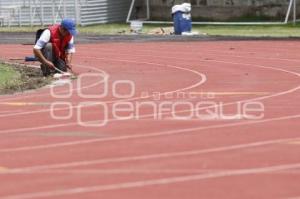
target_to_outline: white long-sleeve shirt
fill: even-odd
[[[51,34],[49,29],[45,29],[47,30],[44,30],[38,41],[36,43],[34,47],[34,49],[38,49],[39,50],[45,47],[46,44],[50,42]],[[66,51],[69,53],[75,53],[74,39],[73,35],[67,47]]]

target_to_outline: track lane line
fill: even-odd
[[[71,195],[87,193],[96,192],[111,191],[131,189],[141,188],[145,187],[171,185],[177,183],[194,182],[206,180],[211,179],[223,178],[228,177],[248,175],[256,174],[262,174],[300,168],[300,163],[294,163],[294,164],[272,165],[274,166],[243,169],[234,170],[230,171],[224,171],[193,175],[180,176],[165,178],[129,182],[114,184],[104,185],[100,185],[81,187],[67,188],[59,190],[53,190],[42,192],[27,193],[23,194],[3,196],[2,199],[29,199],[50,197]]]
[[[300,114],[298,115],[294,115],[282,117],[272,118],[262,120],[254,121],[238,122],[227,124],[214,125],[203,127],[195,127],[183,129],[179,129],[166,131],[162,132],[160,132],[162,131],[143,134],[131,135],[119,136],[107,138],[92,139],[77,141],[59,143],[53,144],[43,145],[39,145],[23,147],[14,148],[0,149],[0,153],[4,153],[22,151],[26,151],[42,149],[48,149],[62,147],[68,147],[76,145],[81,145],[94,143],[101,142],[109,142],[125,140],[138,139],[150,138],[164,136],[176,135],[190,133],[197,133],[194,131],[200,131],[204,130],[224,128],[240,126],[260,124],[262,123],[280,121],[285,120],[298,119],[300,118]],[[45,127],[46,130],[50,127]],[[60,125],[63,126],[65,125]]]
[[[18,168],[10,168],[9,173],[29,172],[36,171],[54,169],[58,169],[71,167],[86,166],[102,164],[115,163],[120,163],[134,161],[147,160],[151,160],[169,158],[173,158],[191,156],[195,156],[203,154],[224,152],[236,150],[252,148],[284,143],[292,141],[300,138],[299,136],[295,138],[277,139],[273,140],[261,141],[249,143],[232,145],[213,148],[195,150],[164,153],[153,154],[134,156],[123,157],[119,157],[103,159],[104,158],[87,161],[79,161],[63,163],[47,165],[40,165],[28,167]]]

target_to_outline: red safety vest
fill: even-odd
[[[66,48],[71,40],[73,35],[69,34],[62,38],[59,32],[59,29],[60,25],[54,25],[47,28],[50,30],[51,36],[50,41],[52,44],[53,51],[55,55],[58,58],[62,58],[60,59],[65,60],[66,56],[65,54]]]

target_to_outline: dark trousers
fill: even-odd
[[[47,43],[45,47],[41,50],[43,55],[45,58],[53,63],[57,69],[53,69],[48,66],[49,65],[41,64],[41,69],[44,76],[48,76],[55,73],[59,73],[61,71],[66,72],[67,70],[66,64],[64,60],[61,59],[56,57],[53,52],[52,44],[51,43]]]

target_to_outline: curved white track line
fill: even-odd
[[[130,169],[68,169],[52,170],[32,171],[28,171],[13,173],[15,172],[6,171],[0,172],[0,175],[5,173],[6,175],[11,174],[76,174],[74,175],[83,174],[195,174],[211,172],[222,171],[229,171],[230,169],[224,170],[218,169],[212,170],[214,169],[137,169],[134,168]]]
[[[201,75],[203,79],[203,75],[205,76],[204,74],[200,73],[197,71],[181,67],[173,65],[168,65],[156,63],[146,62],[140,62],[136,61],[136,63],[149,64],[149,65],[164,66],[172,68],[175,68],[188,71],[193,72],[191,73],[201,74]],[[46,96],[43,94],[39,94],[35,95],[25,96],[25,98],[35,97],[40,96]],[[24,96],[15,96],[17,97],[12,97],[14,98],[9,100],[14,100],[18,98],[22,98],[23,100]],[[74,64],[77,66],[81,66],[81,68],[87,68],[90,66],[84,67],[84,65]],[[3,101],[7,100],[8,99],[4,99],[0,98],[0,102]],[[114,61],[119,61],[118,59],[114,59]],[[98,69],[96,68],[92,67],[94,68],[92,69]],[[100,68],[99,71],[102,71]],[[85,58],[84,56],[83,58]],[[171,90],[170,92],[172,92]]]
[[[57,145],[39,146],[31,147],[23,147],[22,150],[36,149],[42,147],[42,148],[49,147],[51,148],[57,146],[67,146],[75,144],[83,144],[87,142],[89,143],[92,142],[96,142],[100,140],[96,139],[98,140],[92,139],[94,140],[83,141],[74,143],[70,142],[65,143],[61,143]],[[283,93],[275,94],[275,95],[258,98],[250,99],[248,100],[260,99],[264,99],[272,97],[277,96],[288,93],[293,92],[299,89],[299,87],[297,87],[295,88],[290,90]],[[278,70],[280,71],[290,73],[299,76],[299,74],[297,73],[285,70],[271,67],[260,66],[260,67],[269,68],[274,70]],[[56,127],[65,126],[65,124],[63,125],[53,125],[45,127],[38,128],[40,129],[51,128]],[[26,130],[35,130],[31,128],[27,128],[29,129],[21,129],[21,131]],[[12,131],[8,131],[11,132],[17,132],[14,128]],[[72,123],[70,124],[66,124],[69,125],[73,125],[77,123]],[[245,64],[247,65],[254,66],[250,64],[249,64]],[[121,139],[124,137],[118,137]],[[114,138],[114,140],[119,138],[117,137],[118,138]],[[6,149],[9,150],[14,150],[12,149]],[[19,149],[15,149],[17,150],[21,149],[20,147]],[[239,62],[238,64],[240,64]],[[292,116],[291,118],[293,118]],[[154,134],[156,134],[155,132]],[[142,137],[144,137],[143,135]]]
[[[143,155],[135,156],[119,157],[103,159],[104,158],[87,161],[89,160],[81,161],[74,161],[72,162],[47,165],[42,165],[20,168],[15,168],[4,172],[3,174],[11,173],[28,172],[32,172],[41,170],[58,169],[70,167],[86,166],[103,164],[114,163],[120,163],[132,161],[148,160],[152,160],[164,158],[175,158],[189,156],[198,156],[202,154],[215,153],[228,151],[245,149],[255,147],[260,147],[268,145],[272,145],[282,143],[292,142],[296,139],[300,139],[300,137],[295,137],[297,138],[292,138],[272,140],[256,142],[226,146],[204,149],[185,151],[175,152],[163,153]],[[1,176],[1,171],[0,174]]]
[[[72,174],[76,175],[93,174],[104,174],[108,175],[113,174],[149,174],[147,175],[152,174],[150,175],[157,174],[181,174],[183,175],[192,174],[196,175],[197,174],[205,173],[232,171],[232,169],[137,169],[133,168],[131,169],[59,169],[51,170],[31,171],[27,171],[16,173],[12,173],[8,171],[1,171],[6,173],[6,175],[9,174],[30,174],[28,175],[35,174]],[[296,174],[296,175],[300,174],[300,171],[296,169],[289,169],[291,170],[276,171],[271,173],[274,174],[284,174],[282,175],[291,174]],[[1,176],[1,172],[0,173]]]
[[[107,191],[120,190],[146,187],[150,186],[167,185],[178,183],[182,183],[187,182],[204,180],[218,178],[246,175],[257,174],[262,174],[281,171],[300,168],[300,163],[293,163],[295,164],[276,165],[268,167],[260,167],[256,168],[242,169],[227,171],[214,172],[202,174],[180,176],[141,181],[128,182],[116,184],[92,186],[86,187],[79,187],[60,190],[46,191],[44,192],[28,193],[16,195],[2,197],[2,199],[29,199],[51,197],[68,195],[72,195],[86,193]]]
[[[218,45],[219,41],[214,42],[214,43],[210,41],[208,42],[199,41],[198,44],[204,43],[204,45],[209,45],[204,47],[214,47],[212,51],[216,51],[222,53],[224,53],[224,51],[228,52],[236,53],[236,52],[244,54],[257,54],[257,51],[262,51],[262,49],[265,51],[266,55],[271,56],[277,55],[278,57],[278,54],[292,54],[298,56],[299,56],[298,50],[300,49],[294,47],[299,47],[294,43],[297,41],[293,41],[294,45],[295,46],[291,47],[294,50],[286,50],[288,49],[286,41],[283,41],[285,46],[280,45],[279,46],[277,41],[275,41],[277,45],[276,44],[275,46],[273,42],[260,42],[254,41],[254,43],[253,43],[255,46],[260,45],[257,48],[253,46],[247,45],[248,46],[243,45],[246,43],[251,45],[251,41],[240,41],[243,43],[229,41],[228,43],[224,42],[222,42],[222,40],[220,45]],[[171,42],[165,42],[161,43],[160,41],[159,45],[160,49],[165,47],[174,49],[177,47]],[[183,46],[184,52],[191,50],[192,46],[188,44],[193,44],[196,42],[194,41],[190,42],[186,42],[184,48]],[[260,44],[271,45],[273,45],[271,49]],[[276,48],[276,51],[273,50]],[[300,43],[299,41],[296,43]]]
[[[171,135],[175,135],[187,133],[195,133],[195,131],[207,130],[212,129],[216,129],[228,127],[233,127],[245,125],[258,124],[268,122],[272,122],[285,120],[296,119],[300,118],[300,113],[299,115],[295,115],[275,118],[265,119],[264,120],[252,121],[241,122],[226,124],[213,125],[209,126],[205,126],[182,129],[171,130],[167,131],[163,131],[141,134],[130,135],[111,137],[107,138],[103,138],[84,140],[60,143],[44,145],[40,145],[16,148],[0,149],[0,153],[7,152],[27,151],[32,150],[44,149],[48,149],[60,147],[64,147],[77,145],[88,144],[99,142],[117,141],[124,140],[136,139],[147,138]],[[50,127],[45,127],[45,129],[46,129]],[[63,123],[61,126],[64,126]],[[60,126],[55,126],[55,127],[59,127]]]
[[[203,54],[202,52],[201,54],[196,52],[193,52],[200,56],[210,55],[214,56],[217,54],[221,56],[226,57],[230,56],[231,57],[253,59],[261,59],[266,60],[264,59],[270,60],[287,61],[300,63],[300,59],[296,59],[272,57],[267,57],[247,56],[237,55],[234,53],[229,53],[222,51],[213,50],[205,49],[206,52]],[[130,54],[122,52],[123,53],[118,53],[118,55],[131,56],[137,56],[142,57],[140,56],[146,57],[165,58],[169,58],[175,60],[182,60],[184,61],[185,59],[179,57],[182,57],[182,55],[186,55],[186,57],[190,57],[190,53],[188,52],[183,51],[179,53],[177,52],[172,52],[172,56],[174,56],[174,54],[178,54],[179,55],[175,57],[165,56],[157,56],[141,54],[140,52],[152,52],[154,53],[158,51],[146,49],[148,50],[143,49],[139,49],[138,52],[139,53]],[[113,51],[109,52],[109,50],[105,49],[105,51],[101,54],[108,55],[115,52]],[[194,59],[188,58],[192,60],[202,61],[201,59],[197,59],[193,58]],[[173,47],[171,46],[167,46],[166,50],[171,48]],[[214,53],[207,53],[207,51],[210,51]],[[174,49],[176,47],[174,46],[173,46]]]
[[[64,190],[56,192],[56,191],[52,192],[34,193],[29,196],[31,194],[17,195],[26,198],[31,197],[29,198],[36,197],[43,197],[48,194],[53,194],[66,195],[71,194],[77,193],[81,193],[97,191],[112,190],[118,189],[129,188],[148,186],[155,185],[168,184],[188,181],[222,177],[240,175],[244,175],[256,173],[261,173],[279,171],[283,170],[299,168],[300,164],[292,164],[290,165],[282,165],[270,167],[262,168],[247,169],[231,171],[226,171],[218,172],[211,174],[206,174],[178,177],[152,180],[148,181],[132,182],[112,185],[108,185],[91,187],[84,187],[77,189],[78,188],[68,190]],[[299,114],[294,116],[288,116],[284,118],[287,119],[299,118]],[[283,120],[283,116],[281,119],[277,118],[272,119]],[[15,198],[14,196],[7,198]]]
[[[76,125],[77,125],[77,122],[74,122],[70,123],[54,125],[51,125],[39,127],[34,127],[18,129],[4,130],[0,131],[0,134],[5,134],[15,132],[20,132],[32,130],[38,130],[50,128],[61,127]],[[244,100],[240,100],[235,102],[225,103],[221,105],[224,106],[225,106],[234,104],[240,102],[240,103],[250,101],[258,100],[262,100],[270,98],[276,97],[290,93],[294,92],[300,89],[300,85],[296,87],[288,90],[274,94],[266,96],[248,99]],[[270,69],[273,70],[283,72],[294,75],[298,77],[300,77],[300,73],[298,73],[291,71],[286,70],[278,68],[264,66],[262,65],[256,65],[239,63],[233,62],[229,62],[219,61],[217,62],[224,63],[228,63],[241,65],[252,66],[260,68]],[[215,106],[211,106],[207,107],[195,109],[196,110],[206,109],[212,107],[217,107]],[[176,111],[179,113],[185,112],[187,111]],[[153,116],[153,114],[146,115],[147,118],[150,115]],[[93,121],[90,122],[100,122],[97,120]],[[141,118],[144,118],[145,116],[141,116]],[[114,121],[112,120],[108,120],[108,122],[110,121]],[[217,61],[212,61],[215,62]],[[40,111],[35,111],[38,112]]]
[[[177,57],[173,57],[159,56],[154,56],[142,54],[136,54],[136,52],[134,56],[139,56],[161,58],[172,58],[174,60],[183,60],[185,61],[187,59],[181,59]],[[205,50],[226,54],[220,56],[228,56],[235,57],[248,58],[250,57],[244,56],[236,56],[232,54],[234,53],[227,53],[223,51],[216,51],[207,49]],[[253,57],[253,56],[250,58],[265,59],[281,60],[286,61],[300,61],[300,60],[292,59],[283,59],[279,58],[261,57]],[[140,49],[139,52],[158,52],[154,50],[150,50]],[[173,46],[171,45],[163,45],[163,47],[167,47],[169,48]],[[132,54],[120,53],[118,54],[124,55],[128,55],[132,56]],[[185,53],[187,55],[189,55],[189,53],[181,52],[183,53],[177,54],[181,55]],[[108,49],[105,49],[104,54],[108,51]],[[84,49],[86,47],[81,46],[81,48],[83,48]],[[197,60],[195,59],[189,59],[192,60]],[[92,48],[88,48],[89,50]],[[210,55],[214,55],[216,54],[212,54]],[[113,52],[114,54],[114,51],[110,51]],[[198,58],[197,61],[199,61]],[[2,101],[1,98],[0,101]],[[175,47],[174,45],[173,47]],[[173,53],[174,55],[174,52]]]
[[[193,88],[197,87],[205,83],[207,80],[206,76],[204,74],[197,71],[181,67],[173,65],[168,65],[156,63],[148,62],[139,62],[137,61],[133,63],[135,63],[151,65],[168,67],[171,68],[175,68],[181,70],[187,71],[195,74],[200,77],[201,80],[196,83],[192,84],[187,87],[182,88],[171,91],[164,92],[159,94],[160,96],[163,95],[180,92],[192,89]],[[42,109],[44,110],[32,111],[18,113],[14,113],[10,114],[0,115],[0,117],[9,117],[13,116],[30,114],[41,113],[50,111],[50,109]],[[127,99],[122,99],[107,101],[103,101],[103,103],[111,103],[123,101],[130,101],[142,99],[147,99],[144,97],[136,97]],[[67,107],[70,108],[78,108],[78,106],[70,106],[72,107]],[[68,110],[65,108],[61,108],[59,109],[55,109],[58,110]],[[117,60],[113,59],[115,61],[122,62],[125,60]],[[148,97],[149,98],[152,96]],[[0,133],[1,135],[1,130]]]
[[[136,54],[133,56],[143,57],[149,57],[160,58],[164,58],[176,60],[181,60],[186,61],[186,59],[178,58],[178,57],[156,56],[148,55],[140,54]],[[157,51],[151,50],[142,50],[140,51],[149,52],[155,52]],[[122,53],[118,53],[122,55],[132,56],[131,54]],[[261,57],[261,59],[271,59],[267,57],[266,57]],[[197,59],[190,59],[189,57],[189,60],[195,60],[200,61]],[[237,56],[229,55],[232,57],[236,57]],[[245,56],[244,56],[243,58],[250,58]],[[279,58],[270,58],[272,59],[277,59]],[[290,59],[284,59],[285,61],[288,60],[287,61]],[[168,48],[170,46],[168,45],[167,45]],[[225,56],[227,55],[223,55],[221,56]],[[167,46],[166,45],[164,46],[165,47]],[[106,53],[104,52],[103,52],[104,54]],[[83,48],[85,47],[80,47]],[[223,54],[225,53],[224,51]],[[114,52],[113,50],[112,52]],[[254,58],[256,58],[255,56]],[[207,59],[206,61],[208,61]],[[293,61],[292,59],[291,61]],[[1,98],[0,100],[1,102]]]

